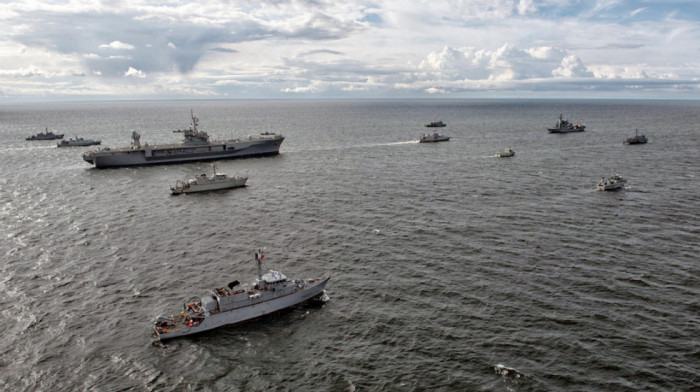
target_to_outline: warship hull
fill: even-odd
[[[301,304],[323,295],[325,287],[330,277],[327,276],[307,285],[302,289],[274,296],[264,295],[249,301],[243,306],[237,307],[230,310],[215,312],[208,312],[202,322],[195,326],[186,326],[183,328],[178,328],[165,332],[155,329],[157,337],[161,341],[190,335],[207,331],[228,325],[231,325],[254,319],[288,308]]]
[[[271,138],[258,138],[249,141],[243,140],[219,142],[197,145],[180,144],[145,146],[138,148],[107,149],[83,153],[83,159],[97,168],[109,168],[131,166],[141,166],[163,164],[172,164],[201,161],[257,157],[275,155],[279,154],[279,149],[284,139],[281,135]]]
[[[186,193],[194,193],[236,188],[245,187],[247,179],[247,176],[242,178],[231,178],[224,181],[220,181],[208,183],[199,183],[187,186],[179,186],[171,187],[171,193],[175,195]]]
[[[102,141],[96,140],[70,140],[68,141],[64,140],[60,141],[62,142],[57,143],[57,147],[79,147],[95,145],[100,145]]]
[[[574,128],[548,128],[549,133],[565,133],[584,132],[585,130],[585,126],[580,126],[582,127]]]

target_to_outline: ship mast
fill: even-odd
[[[260,250],[255,254],[255,256],[257,263],[258,281],[261,282],[262,282],[262,258],[264,258],[264,256]]]

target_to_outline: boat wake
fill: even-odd
[[[408,141],[394,142],[369,144],[351,145],[337,146],[314,148],[295,149],[285,150],[284,152],[285,154],[290,153],[309,152],[314,151],[329,151],[342,150],[362,148],[366,148],[386,146],[399,145],[417,144],[420,142],[417,140],[412,140]]]
[[[55,149],[57,145],[53,144],[50,144],[52,145],[42,146],[21,147],[20,147],[0,149],[0,152],[11,151],[22,151],[40,149]]]

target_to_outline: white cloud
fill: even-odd
[[[40,77],[49,77],[54,75],[35,66],[30,66],[26,68],[15,69],[9,70],[4,70],[0,69],[0,76],[3,76],[17,78]]]
[[[132,50],[136,47],[135,46],[130,44],[119,42],[121,41],[114,41],[108,44],[103,44],[99,45],[99,48],[104,49],[106,48],[120,50]]]
[[[633,17],[642,12],[646,10],[647,8],[648,7],[644,7],[633,10],[628,14],[632,17]]]
[[[432,52],[420,63],[419,68],[433,78],[441,80],[494,80],[498,81],[513,80],[520,80],[564,75],[573,76],[594,76],[585,72],[585,67],[576,56],[567,56],[565,51],[551,47],[538,47],[522,50],[511,44],[506,44],[495,50],[468,48],[457,49],[446,47],[440,52]]]
[[[144,78],[146,77],[146,75],[143,71],[136,69],[132,67],[129,67],[127,71],[124,74],[125,77],[129,77]]]
[[[577,56],[573,55],[568,55],[562,59],[560,67],[559,67],[552,71],[552,75],[556,77],[589,77],[594,76],[592,72],[589,72],[587,68],[583,63]]]

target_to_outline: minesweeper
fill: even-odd
[[[254,255],[257,263],[258,277],[252,285],[243,285],[237,280],[229,283],[227,287],[212,289],[209,294],[200,298],[186,301],[183,310],[179,315],[167,317],[161,316],[156,319],[153,326],[156,336],[160,341],[194,334],[256,318],[315,299],[320,299],[325,296],[325,287],[331,275],[313,279],[291,280],[280,272],[271,270],[263,275],[262,270],[262,264],[263,254],[259,251]]]
[[[142,146],[140,142],[140,134],[136,131],[132,132],[133,143],[130,147],[117,148],[113,149],[107,148],[83,153],[83,159],[98,168],[103,168],[160,164],[168,164],[201,161],[277,155],[284,139],[282,135],[266,132],[259,135],[221,141],[210,141],[209,136],[206,132],[198,130],[198,118],[191,112],[192,123],[189,128],[183,131],[184,139],[178,143],[155,145],[146,144]]]

